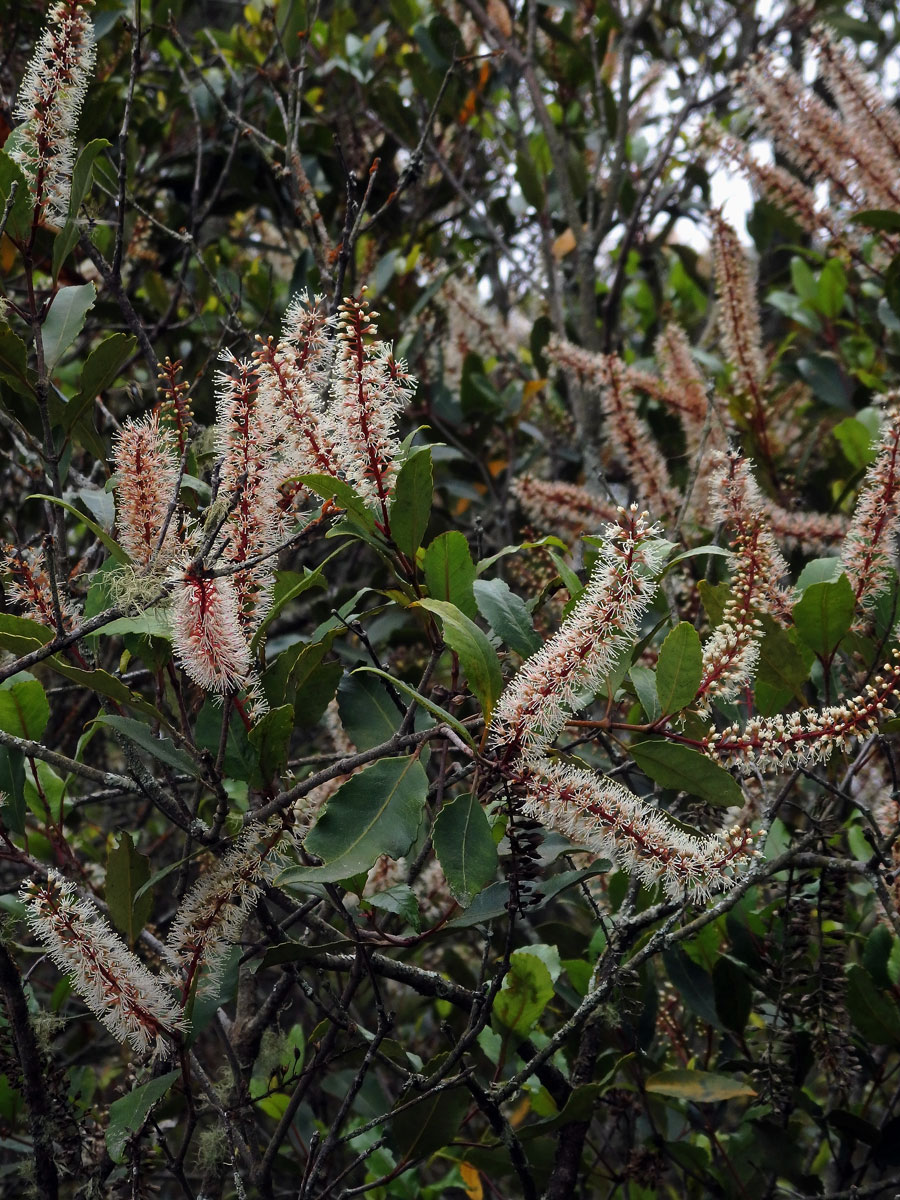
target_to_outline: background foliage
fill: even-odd
[[[894,6],[642,3],[380,3],[96,3],[98,60],[81,120],[69,220],[39,228],[27,254],[26,186],[6,206],[0,273],[10,299],[36,288],[33,328],[8,310],[0,334],[3,541],[19,549],[45,547],[59,586],[95,624],[71,637],[22,615],[8,561],[0,626],[0,789],[4,923],[0,960],[0,1156],[5,1186],[50,1195],[568,1197],[889,1195],[899,1184],[900,954],[894,881],[898,794],[891,717],[825,762],[736,774],[693,749],[713,725],[840,703],[866,686],[895,645],[896,574],[861,628],[835,540],[816,548],[783,531],[793,581],[783,625],[766,619],[756,686],[698,716],[698,650],[729,599],[728,536],[689,490],[699,475],[678,412],[647,388],[634,413],[668,466],[673,508],[659,512],[673,556],[703,547],[664,579],[634,646],[559,739],[566,759],[612,774],[689,826],[712,830],[723,805],[762,833],[751,873],[706,903],[671,896],[526,817],[483,732],[505,684],[571,612],[596,556],[601,507],[647,499],[652,479],[620,448],[597,380],[561,368],[550,334],[653,375],[659,334],[677,320],[769,500],[785,513],[848,518],[876,449],[881,397],[898,386],[900,210],[872,204],[854,239],[814,238],[772,202],[754,203],[742,234],[753,248],[775,444],[747,410],[718,320],[710,245],[711,175],[726,179],[699,127],[711,115],[740,138],[765,137],[731,82],[752,52],[773,47],[800,69],[811,24],[823,18],[890,94],[898,39]],[[176,667],[169,624],[144,602],[122,607],[111,582],[121,556],[110,477],[115,432],[157,404],[158,363],[179,361],[196,423],[179,495],[184,512],[205,519],[214,481],[214,374],[223,348],[243,357],[278,329],[291,296],[306,289],[333,307],[365,286],[384,337],[417,378],[387,532],[338,480],[309,481],[309,530],[278,558],[274,606],[255,647],[269,713],[249,721],[229,697],[218,705]],[[28,930],[19,885],[54,868],[92,898],[152,968],[180,902],[258,814],[287,813],[308,836],[284,874],[266,881],[212,991],[191,997],[192,1030],[170,1058],[149,1063],[107,1034]],[[5,125],[45,16],[30,5],[6,4],[0,16]],[[586,487],[598,506],[574,518],[560,491],[542,513],[522,500],[522,476]],[[0,154],[0,198],[6,203],[17,170]],[[33,355],[38,322],[47,359],[43,375]]]

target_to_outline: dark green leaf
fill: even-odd
[[[498,856],[490,825],[481,805],[473,794],[466,793],[445,804],[435,822],[433,833],[434,848],[453,896],[463,908],[467,908],[478,893],[494,878],[497,868]]]
[[[37,499],[55,504],[69,512],[81,523],[92,531],[109,551],[113,558],[122,565],[130,564],[130,558],[126,551],[98,524],[72,505],[65,501],[49,495],[41,494],[33,494],[27,499]]]
[[[113,923],[126,937],[129,945],[133,947],[138,936],[149,918],[152,906],[152,890],[144,886],[150,878],[150,860],[135,849],[131,836],[128,832],[122,832],[117,845],[108,851],[105,888],[105,900]]]
[[[796,633],[792,630],[785,630],[765,613],[761,619],[766,630],[760,644],[760,653],[754,691],[755,706],[760,715],[770,716],[782,711],[792,699],[804,703],[803,686],[809,675],[809,670],[814,658],[813,652],[803,643],[798,644]]]
[[[851,626],[855,609],[855,601],[853,589],[846,575],[842,574],[835,580],[810,584],[805,590],[801,598],[793,607],[792,612],[797,633],[804,643],[816,654],[825,657],[831,655]]]
[[[543,643],[534,630],[531,616],[523,600],[510,589],[506,582],[500,579],[485,580],[480,578],[474,582],[473,589],[477,605],[482,616],[488,623],[493,633],[506,645],[526,659],[540,648]]]
[[[96,300],[96,288],[93,282],[61,288],[53,299],[42,328],[45,361],[48,372],[52,372],[65,352],[82,330],[87,313]]]
[[[294,726],[294,710],[292,704],[285,704],[264,714],[249,731],[248,738],[250,743],[257,751],[260,768],[259,784],[266,784],[276,775],[283,771],[287,761],[291,737]]]
[[[642,771],[663,787],[686,791],[701,798],[713,806],[726,807],[744,804],[743,795],[738,784],[726,770],[696,750],[678,743],[653,740],[629,746],[630,753]]]
[[[428,594],[433,598],[451,602],[467,616],[473,618],[478,614],[473,592],[473,583],[476,574],[467,539],[458,529],[439,534],[424,551],[423,567]]]
[[[719,1028],[719,1019],[715,1001],[715,992],[711,976],[684,953],[682,949],[676,946],[664,951],[663,958],[670,981],[687,1007],[702,1020],[715,1027]]]
[[[401,1161],[407,1161],[421,1157],[428,1157],[451,1143],[455,1138],[469,1105],[471,1097],[467,1089],[454,1087],[444,1090],[427,1094],[419,1103],[409,1106],[390,1119],[389,1134],[391,1145]],[[428,1070],[435,1071],[447,1055],[440,1055],[430,1061]]]
[[[871,229],[888,232],[900,232],[900,213],[890,210],[867,209],[852,214],[849,218],[850,223],[862,226]]]
[[[656,673],[650,667],[640,663],[634,663],[630,669],[629,674],[639,701],[646,717],[649,722],[657,720],[662,714],[662,709],[658,699]]]
[[[200,765],[190,755],[174,746],[169,739],[156,737],[148,725],[133,719],[102,713],[95,719],[95,723],[110,727],[126,737],[154,757],[179,772],[188,774],[198,778],[203,774]]]
[[[366,750],[383,743],[395,734],[401,719],[401,714],[388,693],[384,682],[369,673],[353,674],[341,678],[337,693],[337,702],[342,724],[350,740],[358,750]]]
[[[847,1006],[853,1023],[866,1040],[877,1045],[900,1044],[900,1011],[895,1000],[886,993],[880,990],[872,978],[864,968],[852,963],[846,970],[847,988]]]
[[[345,510],[353,521],[368,532],[374,532],[375,528],[374,518],[363,499],[347,483],[331,476],[320,474],[311,474],[299,477],[299,482],[323,499],[334,499],[339,506]]]
[[[174,1070],[156,1078],[136,1088],[127,1095],[113,1102],[109,1109],[109,1121],[106,1133],[106,1141],[110,1156],[114,1162],[124,1162],[126,1145],[130,1137],[139,1131],[154,1106],[166,1093],[172,1085],[181,1075],[181,1070]]]
[[[78,392],[65,408],[62,423],[65,430],[70,430],[81,416],[93,406],[96,397],[112,385],[127,360],[133,353],[136,346],[136,338],[122,333],[116,333],[107,338],[92,350],[86,360],[80,376]]]
[[[5,747],[0,747],[0,791],[6,798],[0,813],[0,817],[11,832],[20,834],[24,832],[26,807],[24,795],[24,757],[19,751]]]
[[[409,558],[414,559],[428,526],[434,490],[431,454],[429,447],[414,452],[401,467],[395,483],[393,500],[389,514],[391,535],[399,550]]]
[[[484,714],[485,722],[489,723],[493,708],[503,688],[503,681],[497,654],[484,632],[451,603],[423,598],[417,604],[440,617],[442,623],[444,639],[449,647],[456,652],[471,689],[478,699]]]
[[[399,916],[417,932],[420,928],[420,915],[418,902],[415,894],[408,884],[401,883],[366,897],[365,903],[373,907]]]
[[[689,622],[682,621],[667,636],[660,649],[656,675],[656,686],[660,707],[664,714],[676,713],[689,704],[696,696],[702,677],[702,651],[699,635]]]
[[[345,783],[330,799],[304,843],[305,849],[323,860],[323,866],[288,868],[278,882],[285,885],[298,882],[336,882],[369,870],[383,853],[396,860],[408,851],[418,832],[428,788],[428,780],[421,763],[414,757],[385,758],[364,768]]]
[[[753,998],[752,991],[745,972],[731,959],[723,956],[718,959],[713,967],[712,978],[716,1010],[723,1025],[737,1034],[742,1035],[750,1016]]]
[[[21,169],[5,151],[0,151],[0,214],[3,211],[10,195],[13,183],[17,184],[15,197],[7,219],[6,232],[12,238],[23,242],[28,238],[33,218],[33,206],[31,189]]]

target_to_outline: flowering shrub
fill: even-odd
[[[39,1195],[567,1197],[874,1195],[895,1188],[900,983],[897,576],[900,470],[897,118],[842,32],[797,12],[725,16],[542,6],[400,4],[377,26],[349,6],[254,5],[195,34],[189,17],[63,3],[9,34],[16,98],[0,164],[0,420],[5,458],[0,651],[0,843],[5,921],[0,948],[0,1122],[6,1176]],[[760,193],[745,235],[709,198],[710,171],[741,169]],[[782,52],[789,37],[820,74],[815,90]],[[896,49],[872,17],[865,30],[885,53]],[[698,251],[677,241],[677,221],[692,222]],[[774,167],[757,155],[763,134],[781,156]]]

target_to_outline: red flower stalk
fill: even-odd
[[[132,560],[141,567],[148,567],[153,561],[166,565],[179,545],[176,524],[170,519],[161,546],[159,540],[178,486],[179,468],[170,443],[160,428],[157,413],[152,413],[138,421],[128,420],[117,437],[114,449],[114,462],[116,478],[116,516],[119,539]]]
[[[57,627],[51,579],[47,570],[43,549],[20,549],[8,545],[2,561],[2,569],[10,573],[9,596],[21,605],[27,617],[51,628]],[[66,630],[74,629],[80,617],[79,608],[58,588],[58,595],[63,625]]]
[[[46,26],[22,82],[14,115],[23,122],[18,145],[11,155],[27,175],[35,200],[36,218],[42,213],[48,219],[64,222],[67,216],[75,151],[74,136],[96,52],[93,29],[84,6],[71,0],[62,0],[50,9]]]
[[[174,647],[178,662],[192,680],[205,690],[224,693],[236,691],[249,675],[251,663],[250,654],[239,616],[237,597],[231,575],[211,578],[191,568],[179,573],[174,591],[173,614]]]
[[[733,700],[755,675],[763,629],[759,617],[762,612],[781,617],[787,605],[787,596],[776,582],[787,574],[787,568],[769,528],[762,499],[747,460],[734,452],[714,455],[716,468],[709,488],[714,517],[733,531],[732,544],[734,559],[731,596],[724,610],[722,621],[703,648],[703,675],[699,690],[705,706],[716,696]]]
[[[229,510],[223,530],[225,559],[235,564],[241,564],[273,548],[278,542],[280,522],[275,482],[274,431],[270,414],[259,402],[257,373],[253,362],[239,360],[227,350],[221,357],[232,369],[232,373],[218,372],[216,376],[217,398],[217,446],[222,456],[219,491]],[[250,631],[262,620],[270,604],[274,570],[270,559],[238,571],[233,576],[242,628]]]
[[[373,338],[377,313],[370,312],[364,299],[347,298],[339,311],[338,348],[332,385],[333,402],[329,410],[330,431],[339,465],[355,488],[368,502],[379,504],[386,522],[388,502],[394,478],[398,469],[396,459],[400,448],[396,433],[397,417],[413,393],[415,382],[407,373],[405,363],[395,359],[390,346]]]
[[[843,569],[853,586],[857,604],[866,608],[887,588],[900,518],[900,393],[891,393],[887,398],[888,404],[876,459],[868,468],[842,549],[841,560]]]

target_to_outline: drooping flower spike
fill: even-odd
[[[541,757],[562,728],[575,705],[577,694],[595,689],[613,667],[620,653],[634,642],[643,615],[657,590],[651,574],[662,565],[657,551],[659,530],[633,504],[629,510],[620,509],[619,523],[607,526],[605,541],[582,597],[558,633],[528,660],[506,688],[497,705],[491,728],[491,742],[502,751],[503,761]]]
[[[140,1054],[166,1055],[172,1048],[172,1039],[188,1031],[188,1025],[177,1002],[166,990],[155,975],[130,951],[90,901],[78,897],[74,886],[51,869],[46,882],[25,881],[19,894],[26,908],[28,922],[36,937],[46,946],[51,957],[90,1009],[117,1040],[129,1044]]]
[[[889,573],[896,551],[896,541],[900,520],[900,393],[892,393],[886,398],[888,402],[876,457],[867,470],[841,553],[841,566],[852,584],[857,604],[864,609],[872,605],[888,586]]]
[[[172,617],[175,653],[178,663],[191,679],[205,690],[220,693],[233,692],[245,682],[250,672],[251,656],[239,616],[238,603],[232,576],[211,577],[200,570],[189,568],[176,571],[173,593]]]
[[[755,677],[763,628],[760,617],[763,613],[780,618],[788,609],[788,596],[777,582],[787,575],[787,567],[770,529],[763,500],[747,460],[736,452],[713,454],[714,468],[710,482],[710,498],[713,518],[725,524],[732,534],[733,563],[731,593],[720,623],[703,647],[703,673],[698,694],[706,708],[714,697],[732,701]]]
[[[29,181],[37,211],[49,220],[61,223],[67,218],[75,153],[74,136],[96,54],[93,28],[84,4],[61,0],[50,9],[46,26],[23,79],[14,113],[15,117],[24,123],[17,132],[12,158],[20,165]]]

